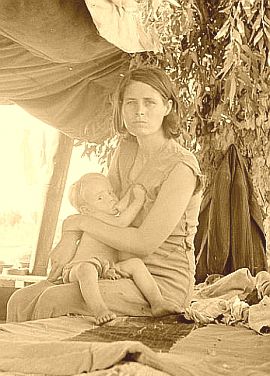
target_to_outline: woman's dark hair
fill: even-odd
[[[168,115],[164,117],[163,124],[162,124],[164,132],[166,138],[177,138],[180,133],[180,122],[178,97],[177,96],[176,91],[171,81],[166,73],[159,68],[153,67],[140,67],[142,68],[133,69],[127,72],[121,79],[114,95],[113,108],[113,122],[114,128],[117,133],[123,134],[127,134],[122,115],[122,106],[124,93],[131,81],[136,81],[144,83],[150,86],[154,89],[159,92],[162,97],[165,101],[171,100],[173,104],[172,109]]]

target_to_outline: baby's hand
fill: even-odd
[[[146,193],[146,189],[142,186],[144,185],[137,184],[135,186],[134,184],[133,191],[134,197],[136,200],[140,200],[144,201],[145,199]]]

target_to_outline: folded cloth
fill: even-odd
[[[199,290],[195,291],[194,298],[193,300],[195,301],[202,298],[206,298],[221,297],[224,299],[228,299],[234,297],[234,296],[245,292],[247,289],[252,290],[255,288],[255,279],[247,268],[241,268],[229,274],[224,277],[217,280],[212,284],[208,285],[202,286]]]
[[[270,296],[270,273],[269,273],[265,271],[260,271],[256,276],[256,286],[258,293],[259,298],[263,298],[265,296]]]
[[[198,301],[191,304],[190,307],[186,308],[186,312],[185,315],[186,319],[193,320],[197,324],[206,325],[213,322],[221,315],[227,312],[227,303],[225,299],[220,298],[216,297],[217,298],[212,298],[202,299]]]
[[[200,284],[194,296],[193,301],[186,311],[185,317],[194,320],[197,324],[204,325],[215,322],[221,322],[230,325],[234,325],[240,323],[261,334],[270,334],[270,296],[270,273],[263,271],[258,273],[256,277],[252,277],[248,269],[242,268],[222,278],[217,280],[212,285],[204,284]],[[247,299],[249,295],[254,293],[255,290],[258,294],[259,302],[255,300]]]
[[[220,298],[209,298],[200,300],[196,302],[192,303],[190,307],[186,308],[185,318],[195,321],[196,324],[205,325],[216,322],[218,320],[227,324],[228,325],[233,325],[239,322],[246,323],[247,321],[249,305],[245,302],[241,300],[238,296],[236,296],[228,300]]]
[[[249,308],[249,314],[248,323],[250,328],[261,334],[270,334],[270,297],[266,296],[264,296],[264,297],[258,304],[254,305]]]

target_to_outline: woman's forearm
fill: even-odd
[[[156,251],[173,232],[183,215],[193,194],[196,184],[196,177],[191,169],[180,162],[173,170],[164,182],[152,207],[140,227],[136,228],[129,227],[125,228],[119,228],[103,223],[98,220],[85,215],[77,215],[69,217],[64,223],[64,230],[72,231],[84,231],[97,240],[104,243],[117,250],[130,253],[142,258]]]
[[[140,229],[131,227],[125,228],[119,228],[108,225],[92,217],[81,215],[76,215],[68,218],[64,221],[63,230],[65,232],[82,230],[80,231],[86,232],[95,239],[106,244],[115,249],[122,252],[127,252],[142,258],[152,253],[156,250],[156,245],[153,244],[152,237],[147,238],[141,234]]]

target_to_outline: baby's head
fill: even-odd
[[[97,173],[89,173],[84,175],[76,182],[71,186],[70,192],[69,196],[71,204],[80,212],[84,214],[90,213],[94,213],[96,211],[100,211],[109,214],[115,214],[118,212],[115,206],[118,201],[118,199],[114,193],[111,185],[109,179],[105,176],[101,174]]]

